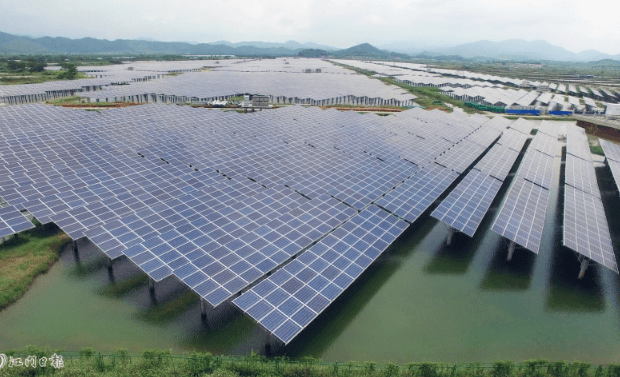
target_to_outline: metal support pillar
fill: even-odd
[[[451,227],[449,227],[446,241],[446,245],[449,246],[450,246],[452,242],[452,238],[454,234],[455,229]]]
[[[269,357],[271,353],[271,333],[267,331],[266,333],[265,342],[265,356]]]
[[[201,314],[201,318],[203,322],[206,322],[207,318],[207,305],[206,301],[202,298],[200,298]]]
[[[151,297],[155,297],[155,281],[153,279],[149,277],[149,290]]]
[[[79,251],[78,247],[77,242],[76,240],[73,240],[71,244],[72,244],[72,248],[73,250],[74,256],[76,263],[79,263],[80,261]]]
[[[113,266],[113,261],[109,256],[107,259],[107,268],[109,277],[111,281],[114,281]]]
[[[509,248],[508,247],[508,252],[507,261],[511,261],[512,258],[515,250],[516,244],[514,241],[510,241]]]
[[[18,241],[19,240],[18,233],[15,233],[14,236],[15,240]]]
[[[582,279],[589,265],[589,258],[584,257],[581,262],[581,266],[579,274],[578,279]]]

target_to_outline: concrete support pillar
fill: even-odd
[[[585,257],[584,257],[581,262],[581,266],[579,274],[578,279],[582,279],[589,265],[589,259]]]
[[[454,233],[455,229],[451,227],[449,227],[446,241],[446,245],[450,246],[452,242],[452,240]]]
[[[511,261],[511,260],[513,256],[516,245],[516,244],[514,241],[510,241],[509,248],[508,247],[508,252],[507,261]]]

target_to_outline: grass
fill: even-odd
[[[71,239],[56,227],[44,228],[39,224],[36,228],[19,234],[18,238],[13,237],[0,245],[0,309],[7,307],[22,296],[37,276],[48,271],[52,264],[59,258],[59,254],[63,246]]]
[[[604,153],[602,148],[599,144],[598,146],[590,145],[590,147],[591,153],[602,156],[604,156]]]
[[[36,72],[32,73],[28,72],[20,73],[13,73],[9,72],[2,75],[0,75],[0,85],[8,85],[31,84],[47,82],[52,81],[68,81],[68,80],[59,78],[58,75],[61,71],[44,71],[42,72]],[[88,76],[82,73],[78,73],[75,79],[92,78],[91,76]]]
[[[83,98],[76,96],[68,96],[70,97],[65,97],[46,101],[46,103],[54,105],[67,104],[78,104],[85,100]]]
[[[344,363],[326,362],[309,357],[294,361],[286,357],[267,358],[253,353],[246,357],[223,356],[214,356],[209,353],[194,353],[183,355],[174,355],[171,350],[160,350],[152,349],[143,351],[141,355],[129,355],[126,349],[120,349],[113,353],[104,355],[91,348],[84,348],[77,353],[67,353],[29,346],[22,350],[5,350],[6,356],[21,357],[23,361],[30,354],[38,358],[51,356],[54,352],[63,355],[64,367],[56,369],[48,363],[46,367],[12,367],[3,369],[3,376],[47,375],[52,374],[57,377],[106,376],[174,376],[235,377],[239,376],[266,377],[296,377],[332,376],[351,377],[356,376],[379,377],[507,377],[617,377],[620,372],[620,365],[593,366],[589,363],[539,360],[527,360],[517,364],[510,361],[501,361],[486,364],[476,363],[467,364],[413,363],[403,364],[348,361]]]
[[[452,112],[453,109],[449,106],[447,104],[461,108],[466,114],[483,114],[485,113],[474,108],[467,107],[464,102],[443,94],[440,89],[433,87],[418,87],[405,84],[388,77],[373,77],[375,72],[355,68],[347,65],[339,64],[332,62],[332,63],[365,75],[373,79],[377,79],[388,85],[394,85],[406,90],[417,97],[414,101],[418,104],[426,108],[436,108],[448,112]]]

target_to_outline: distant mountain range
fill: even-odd
[[[215,45],[224,45],[232,47],[246,47],[271,48],[280,48],[278,47],[286,48],[291,50],[304,49],[315,49],[329,51],[336,51],[340,49],[332,46],[323,45],[311,42],[305,43],[300,43],[293,40],[282,43],[267,42],[253,41],[245,41],[241,42],[233,43],[226,41],[221,41],[211,42],[208,44]]]
[[[519,39],[511,39],[498,42],[485,40],[457,45],[452,47],[444,47],[436,48],[428,47],[423,50],[417,49],[413,46],[404,44],[390,44],[391,49],[398,52],[413,54],[430,56],[457,55],[467,59],[477,58],[482,59],[511,60],[543,60],[585,62],[606,59],[620,60],[620,54],[612,55],[593,50],[589,50],[575,53],[541,40],[527,41]]]
[[[325,55],[341,57],[391,58],[426,57],[460,59],[529,60],[579,61],[620,60],[620,54],[612,55],[592,50],[575,53],[541,40],[529,41],[515,39],[496,42],[486,40],[449,47],[441,47],[433,48],[428,44],[394,43],[382,46],[384,50],[365,43],[345,49],[338,49],[334,47],[310,42],[304,43],[289,41],[282,43],[261,42],[257,41],[232,43],[227,41],[220,41],[209,43],[181,42],[162,42],[143,38],[135,40],[126,40],[120,39],[112,41],[92,38],[72,39],[61,37],[37,37],[21,36],[0,32],[0,54],[162,54],[268,56],[320,56]]]

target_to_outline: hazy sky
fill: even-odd
[[[211,42],[216,40],[283,42],[289,40],[320,43],[342,48],[365,42],[377,45],[399,42],[424,45],[433,44],[453,45],[485,39],[495,41],[518,38],[527,40],[542,39],[575,52],[591,49],[613,54],[620,54],[620,27],[618,21],[620,2],[592,0],[588,1],[567,0],[557,1],[535,0],[504,1],[428,0],[401,1],[337,0],[242,0],[165,1],[161,0],[140,1],[136,0],[24,0],[18,1],[0,0],[0,31],[16,34],[40,36],[46,35],[79,38],[131,39],[145,37],[163,41],[182,41]]]

